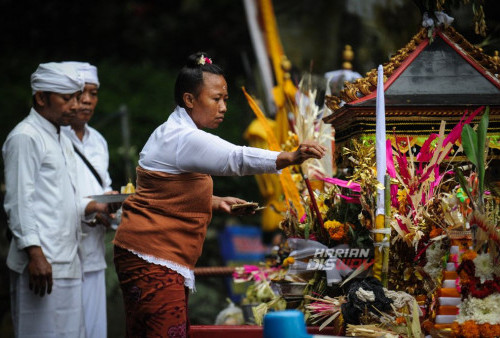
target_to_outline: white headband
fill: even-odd
[[[72,66],[76,68],[76,70],[80,72],[82,75],[85,82],[86,83],[96,84],[98,88],[100,84],[99,81],[96,67],[86,62],[76,62],[73,61],[69,62],[64,62],[64,64],[67,64]]]
[[[40,64],[35,72],[31,76],[31,86],[33,95],[38,91],[46,91],[64,94],[71,94],[81,90],[83,90],[85,83],[81,74],[76,69],[76,68],[70,65],[62,63],[51,62],[49,63]]]

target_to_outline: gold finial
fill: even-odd
[[[283,79],[285,80],[289,80],[291,77],[290,71],[292,68],[292,64],[290,60],[288,59],[286,55],[282,55],[280,64],[283,71]]]
[[[354,58],[354,53],[351,46],[349,45],[345,45],[344,50],[342,54],[343,59],[342,68],[348,70],[352,70],[352,64],[351,62]]]
[[[281,59],[281,65],[282,69],[286,72],[289,72],[291,70],[292,66],[292,65],[289,59],[284,55],[283,55]]]
[[[499,66],[500,64],[500,59],[499,52],[500,51],[496,50],[495,49],[493,59],[494,63],[498,64]]]

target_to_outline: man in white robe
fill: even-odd
[[[11,308],[15,337],[84,337],[81,285],[82,269],[77,247],[81,236],[80,223],[84,215],[96,212],[108,212],[108,205],[80,198],[75,173],[76,157],[70,140],[59,131],[61,126],[68,125],[75,116],[79,97],[84,84],[81,74],[72,66],[59,63],[41,63],[31,77],[33,107],[28,116],[11,131],[2,147],[5,169],[6,192],[4,206],[9,219],[9,226],[12,236],[7,261],[10,270],[11,294]]]
[[[89,126],[88,122],[93,115],[98,101],[99,82],[96,67],[87,63],[75,62],[73,64],[82,74],[85,82],[85,86],[79,101],[76,117],[72,122],[71,126],[61,127],[64,133],[78,150],[81,155],[77,156],[77,180],[80,192],[82,196],[100,195],[104,193],[112,191],[111,180],[108,170],[109,156],[107,143],[103,136],[95,129]],[[110,225],[110,219],[104,214],[97,214],[90,222],[82,221],[82,239],[80,247],[82,255],[83,270],[84,274],[82,290],[86,338],[107,338],[107,324],[105,274],[106,265],[105,254],[105,236],[106,230]],[[85,157],[90,166],[86,164],[81,156]]]

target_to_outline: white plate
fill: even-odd
[[[117,203],[122,202],[129,196],[134,194],[105,194],[103,195],[93,195],[88,197],[92,199],[99,203]]]

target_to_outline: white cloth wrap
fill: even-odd
[[[85,83],[82,75],[73,65],[66,63],[60,63],[52,62],[50,63],[46,63],[40,64],[35,72],[31,76],[31,86],[33,95],[38,91],[45,91],[66,94],[71,94],[83,90]]]
[[[107,337],[107,323],[106,300],[105,269],[97,271],[85,272],[82,287],[82,301],[84,316],[86,338],[103,337]]]
[[[52,294],[41,297],[33,292],[29,287],[29,275],[26,269],[21,275],[10,270],[11,302],[11,307],[14,335],[16,337],[26,337],[49,338],[59,337],[72,338],[85,338],[84,314],[82,304],[82,282],[81,278],[73,278],[53,279]]]
[[[70,61],[68,62],[64,62],[64,64],[67,64],[76,68],[77,71],[80,72],[81,76],[82,76],[85,83],[95,84],[98,88],[100,86],[97,69],[96,67],[86,62],[80,62]]]

